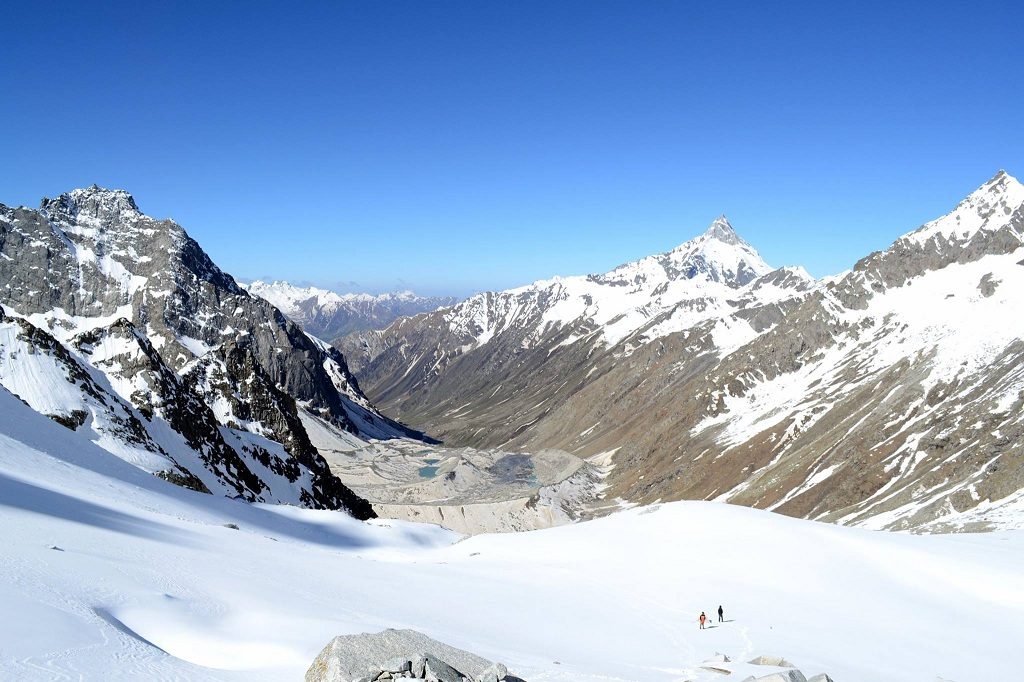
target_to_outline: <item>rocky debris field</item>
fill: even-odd
[[[456,448],[410,439],[363,441],[308,413],[301,416],[307,433],[335,476],[369,502],[380,517],[434,523],[464,534],[532,530],[559,525],[591,516],[594,509],[601,503],[607,469],[602,462],[584,460],[564,451],[550,450],[527,453],[498,449]]]

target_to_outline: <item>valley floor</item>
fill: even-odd
[[[345,484],[370,502],[381,517],[438,524],[464,534],[534,530],[564,524],[594,514],[601,505],[609,505],[600,496],[609,467],[605,462],[583,460],[562,450],[548,450],[530,453],[448,447],[412,439],[362,440],[307,413],[302,414],[303,423],[314,445],[325,458],[334,474]]]
[[[826,671],[838,682],[933,680],[967,681],[1017,679],[1022,668],[1015,649],[1024,638],[1024,531],[970,535],[914,536],[832,526],[724,504],[688,502],[627,510],[593,521],[531,532],[463,537],[434,526],[396,521],[357,522],[339,513],[247,504],[175,488],[115,458],[78,435],[58,428],[7,394],[0,394],[0,610],[0,679],[299,680],[319,649],[334,635],[396,627],[411,627],[454,645],[503,662],[530,682],[680,681],[728,678],[696,668],[718,651],[740,661],[763,654],[784,656],[808,674]],[[728,622],[704,631],[696,627],[700,611],[712,614],[722,603]]]

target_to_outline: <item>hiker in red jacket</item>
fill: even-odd
[[[706,616],[704,612],[703,611],[700,615],[699,619],[700,625],[700,629],[705,629]]]

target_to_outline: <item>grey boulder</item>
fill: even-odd
[[[406,674],[418,679],[434,680],[434,682],[463,682],[464,677],[473,681],[496,664],[479,656],[433,639],[417,631],[407,629],[399,630],[390,629],[375,633],[366,633],[336,637],[326,645],[306,672],[305,682],[353,682],[362,678],[379,679],[383,673],[394,679]]]
[[[779,667],[787,667],[792,668],[796,667],[795,665],[783,658],[778,656],[765,655],[761,655],[749,661],[750,664],[759,665],[763,665]]]
[[[496,663],[484,671],[477,677],[477,682],[503,682],[507,676],[507,667],[500,663]]]
[[[460,672],[447,663],[428,653],[425,657],[425,672],[424,679],[428,682],[464,682],[465,676]]]
[[[411,673],[414,678],[423,679],[425,672],[426,659],[424,655],[418,654],[411,660]]]
[[[778,672],[756,678],[756,682],[807,682],[806,678],[799,670],[793,669],[783,672]]]
[[[396,657],[385,662],[381,667],[381,671],[396,674],[406,673],[411,671],[412,663],[409,657]]]

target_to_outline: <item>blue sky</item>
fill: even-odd
[[[835,273],[921,223],[943,213],[1001,168],[1024,178],[1024,54],[1022,2],[928,3],[533,2],[370,2],[294,3],[7,3],[1,11],[6,30],[0,43],[1,131],[0,203],[25,204],[91,183],[131,190],[144,212],[181,222],[223,268],[241,278],[274,277],[368,291],[408,286],[425,293],[458,293],[515,286],[546,276],[603,271],[627,260],[668,249],[697,234],[720,212],[774,265],[803,264],[815,275]]]

